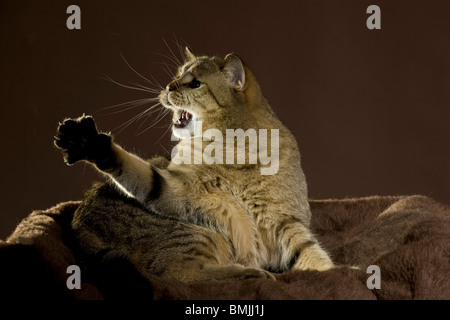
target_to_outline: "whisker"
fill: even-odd
[[[152,74],[151,76],[152,78],[160,88],[161,90],[165,90],[165,86],[162,86],[159,81],[156,80]]]
[[[148,117],[146,118],[145,118],[136,130],[136,133],[139,134],[138,132],[143,125],[149,120],[149,117]],[[147,115],[145,116],[150,115],[156,112],[158,110],[153,110],[147,114],[145,114]],[[165,109],[165,108],[159,111],[161,114],[161,111]],[[150,124],[151,127],[154,127],[152,126],[154,125]],[[152,106],[152,110],[154,107],[155,106]],[[149,111],[151,110],[147,110],[145,111]]]
[[[167,43],[165,39],[163,37],[163,40],[170,52],[174,58],[178,63],[180,65],[182,65],[182,63],[174,53],[170,47]]]
[[[112,106],[101,109],[98,111],[103,111],[120,107],[125,106],[129,106],[127,107],[119,110],[106,113],[104,114],[108,115],[112,115],[127,111],[141,106],[154,101],[159,100],[156,98],[150,98],[146,99],[139,99],[127,102],[122,103]]]
[[[158,52],[152,52],[150,53],[155,54],[163,57],[169,60],[174,64],[174,67],[177,67],[182,65],[184,63],[181,63],[177,60],[175,60],[169,56]]]
[[[163,65],[168,66],[172,68],[175,69],[179,68],[177,67],[179,66],[170,63],[164,62],[152,62],[155,64],[165,66]]]
[[[166,134],[170,131],[171,131],[172,127],[172,122],[170,122],[165,131],[161,136],[154,144],[155,144],[159,143]],[[167,154],[168,153],[167,149],[163,146],[163,147]],[[170,111],[169,109],[168,111]]]
[[[167,68],[163,68],[163,69],[168,76],[172,79],[175,77],[173,73],[171,72],[170,68],[166,65],[164,66]]]
[[[141,87],[139,88],[145,89],[149,92],[159,94],[160,92],[160,90],[155,89],[147,87],[141,84],[133,82],[133,83],[130,84],[137,86],[135,87]]]
[[[162,120],[170,111],[171,110],[166,109],[162,109],[162,110],[157,116],[154,123],[152,123],[152,126],[154,126]]]
[[[111,82],[119,86],[129,89],[146,92],[151,93],[155,93],[150,91],[149,91],[146,89],[141,88],[123,84],[118,82],[114,80],[108,76],[104,75],[105,76],[101,77],[103,79]]]
[[[121,52],[120,55],[123,60],[126,64],[133,72],[146,81],[152,85],[156,85],[154,83],[147,78],[145,77],[134,69],[128,62],[125,58]]]
[[[153,98],[135,99],[135,100],[124,102],[102,108],[99,111],[107,115],[113,115],[132,110],[134,115],[112,130],[118,135],[135,123],[139,124],[134,134],[140,135],[153,128],[171,113],[171,110],[166,108],[158,108],[161,104],[158,97]],[[127,83],[122,83],[113,79],[107,75],[103,75],[101,78],[123,88],[154,94],[158,94],[165,89],[153,75],[144,76],[135,69],[126,59],[122,53],[120,53],[121,58],[130,70],[141,79],[146,82],[142,85],[140,80]],[[163,69],[171,79],[174,77],[173,67],[177,68],[181,63],[178,58],[165,40],[163,40],[173,57],[157,53],[168,60],[161,63],[165,68]],[[170,130],[171,124],[165,131],[163,135],[157,142]],[[145,108],[142,111],[141,107]],[[171,66],[173,62],[175,65]]]
[[[166,62],[163,62],[167,69],[171,75],[172,80],[174,77],[175,79],[175,75],[173,71]]]
[[[149,126],[145,129],[137,133],[138,135],[142,134],[152,128],[163,119],[164,119],[167,114],[167,111],[171,111],[167,109],[162,109],[156,117],[150,126]],[[141,126],[138,128],[139,129]]]
[[[121,103],[106,107],[100,109],[97,111],[103,111],[126,105],[128,105],[132,104],[136,102],[147,101],[149,102],[158,100],[158,98],[146,98],[142,99],[138,99],[126,102]]]
[[[175,41],[175,45],[177,46],[178,50],[179,53],[181,57],[184,57],[185,56],[184,51],[184,49],[180,44],[176,36],[177,35],[174,35]]]
[[[154,108],[160,104],[161,103],[157,103],[155,104],[141,112],[125,122],[114,129],[114,130],[121,129],[116,133],[118,134],[120,133],[127,128],[134,122],[137,121],[143,117],[143,116],[148,115],[156,111],[157,110],[153,110]]]

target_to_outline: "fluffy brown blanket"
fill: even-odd
[[[155,299],[450,299],[450,207],[423,196],[387,197],[374,197],[334,200],[310,200],[313,215],[312,227],[319,240],[330,253],[333,259],[340,267],[325,272],[307,271],[293,271],[277,275],[277,281],[257,279],[238,281],[213,281],[189,284],[185,284],[175,280],[156,277],[150,278],[149,295]],[[70,275],[67,271],[67,266],[78,264],[70,243],[70,219],[79,202],[65,202],[44,211],[35,211],[22,221],[6,241],[0,241],[0,280],[2,292],[14,297],[35,298],[101,299],[105,296],[92,279],[85,279],[81,273],[82,289],[67,289],[66,282]],[[381,288],[368,288],[367,282],[376,283],[367,271],[368,265],[377,265],[380,271],[379,283]],[[121,275],[111,275],[111,283],[119,279]],[[348,266],[359,266],[358,270]]]

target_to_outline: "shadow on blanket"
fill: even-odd
[[[277,275],[277,281],[258,279],[235,281],[215,281],[187,284],[171,279],[164,279],[155,276],[138,288],[144,296],[156,299],[450,299],[450,207],[423,196],[388,197],[375,197],[335,200],[310,200],[313,215],[312,224],[313,230],[322,244],[330,253],[336,264],[350,266],[359,266],[360,270],[343,267],[324,272],[306,271],[293,271]],[[0,241],[0,280],[2,293],[16,298],[101,299],[105,297],[121,297],[106,294],[94,279],[85,279],[82,274],[82,288],[69,290],[65,283],[69,276],[66,272],[68,266],[76,264],[76,258],[71,250],[70,239],[70,219],[79,202],[66,202],[44,211],[34,211],[18,225],[16,229],[6,241]],[[368,289],[366,282],[371,275],[366,272],[368,265],[377,265],[381,272],[381,289]],[[104,281],[110,284],[121,284],[120,275],[100,270]],[[128,280],[123,280],[124,290],[133,290]],[[133,297],[132,293],[120,291],[124,297]],[[139,276],[133,282],[139,282]]]

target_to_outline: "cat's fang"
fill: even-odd
[[[183,128],[192,120],[193,116],[189,112],[182,110],[181,109],[179,116],[179,117],[174,124],[177,128]]]
[[[193,115],[188,112],[183,110],[180,115],[179,121],[181,122],[182,121],[187,121],[191,119]]]

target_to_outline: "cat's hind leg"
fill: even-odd
[[[259,268],[248,267],[238,264],[218,265],[220,264],[207,264],[199,266],[198,264],[192,264],[188,265],[185,265],[183,269],[178,272],[173,269],[174,274],[169,276],[173,276],[184,282],[208,281],[211,280],[241,280],[257,278],[275,280],[274,275],[267,271]]]
[[[168,249],[158,250],[158,254],[171,258],[161,265],[162,260],[154,259],[155,263],[149,271],[158,274],[163,277],[175,278],[185,282],[190,282],[214,280],[238,280],[256,278],[269,279],[276,280],[273,274],[256,266],[245,265],[237,263],[232,252],[230,241],[218,233],[202,228],[197,227],[194,237],[184,236],[183,241],[177,240],[176,245],[171,245],[167,248],[168,241],[163,241],[163,245]]]

